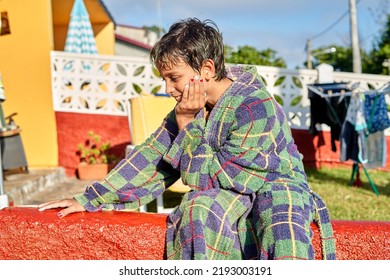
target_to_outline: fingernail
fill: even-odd
[[[62,212],[58,212],[57,215],[59,218],[62,218],[63,216]]]
[[[195,80],[199,80],[199,76],[196,75],[194,78]]]
[[[191,78],[190,81],[193,82],[194,82],[194,78]]]
[[[203,82],[203,78],[202,78],[198,81],[202,83]]]
[[[189,84],[185,84],[185,88],[188,88],[189,86]]]

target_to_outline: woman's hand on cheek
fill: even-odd
[[[175,109],[176,113],[176,118],[180,129],[181,129],[195,118],[195,116],[200,110],[204,108],[206,103],[207,97],[205,93],[204,86],[204,80],[198,76],[193,77],[195,78],[191,78],[189,83],[184,87],[183,94],[181,100],[177,105]]]

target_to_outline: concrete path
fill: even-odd
[[[66,176],[63,168],[30,169],[28,174],[24,173],[5,174],[4,177],[3,187],[5,192],[8,196],[9,201],[15,205],[36,205],[47,201],[65,198],[70,198],[77,194],[82,193],[87,185],[92,182],[79,180],[75,177],[71,178]]]

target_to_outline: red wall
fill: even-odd
[[[80,161],[77,152],[77,144],[85,142],[88,136],[88,131],[92,130],[96,133],[101,135],[103,141],[111,141],[112,147],[111,152],[119,158],[123,158],[125,155],[125,149],[131,140],[127,117],[90,114],[56,112],[57,134],[58,138],[59,160],[59,166],[64,167],[68,176],[75,176],[77,166]]]
[[[293,129],[292,131],[295,142],[299,150],[304,156],[303,161],[306,168],[319,168],[323,166],[349,166],[353,163],[352,161],[342,162],[340,160],[340,145],[339,141],[336,141],[336,152],[333,152],[331,148],[331,137],[330,132],[324,131],[319,131],[318,135],[314,136],[307,131],[309,130],[303,130]],[[386,166],[382,169],[390,171],[390,138],[388,135],[386,138],[387,152],[387,159]]]

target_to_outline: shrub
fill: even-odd
[[[91,131],[88,132],[88,137],[85,143],[81,143],[77,145],[78,150],[77,154],[78,154],[80,158],[80,162],[84,162],[88,164],[112,163],[116,161],[115,155],[109,154],[109,150],[111,147],[111,142],[109,141],[102,142],[101,136]]]

